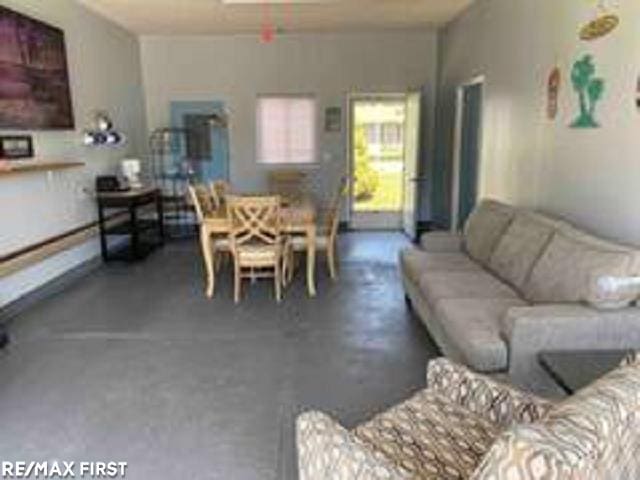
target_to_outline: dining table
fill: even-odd
[[[316,297],[315,273],[316,253],[316,242],[317,228],[316,224],[317,210],[314,201],[308,198],[284,200],[280,212],[281,231],[285,234],[294,235],[302,235],[306,236],[307,257],[306,266],[307,288],[309,297]],[[213,256],[210,246],[210,241],[213,237],[227,236],[231,230],[231,222],[228,216],[226,206],[224,205],[205,216],[201,225],[201,239],[206,271],[207,283],[207,292],[213,292],[215,269]]]

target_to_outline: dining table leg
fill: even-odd
[[[316,227],[315,222],[307,226],[307,276],[307,281],[308,293],[310,297],[315,297],[316,295],[315,275],[316,253]]]
[[[214,293],[214,274],[215,276],[214,270],[213,257],[211,249],[211,244],[210,233],[206,226],[202,224],[200,231],[200,241],[204,260],[206,275],[206,295],[208,298],[212,298]]]

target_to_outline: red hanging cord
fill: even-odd
[[[274,38],[274,27],[271,21],[270,10],[269,4],[264,0],[263,1],[263,22],[261,32],[261,42],[267,44],[273,42]]]
[[[290,1],[285,1],[284,6],[284,29],[290,28],[293,23],[293,5]]]

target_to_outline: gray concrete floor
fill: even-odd
[[[216,300],[204,299],[201,262],[194,242],[172,243],[142,263],[130,266],[112,265],[101,268],[54,297],[41,302],[17,318],[11,325],[12,345],[0,355],[0,460],[102,460],[127,461],[129,479],[296,479],[293,421],[299,411],[314,408],[330,413],[349,427],[392,405],[424,386],[425,365],[437,352],[423,327],[406,309],[397,269],[397,251],[407,243],[400,234],[355,233],[342,236],[341,274],[338,283],[329,282],[323,261],[318,266],[318,298],[308,299],[301,270],[279,306],[274,302],[269,281],[247,286],[242,304],[233,305],[230,270],[221,273]]]

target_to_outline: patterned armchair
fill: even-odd
[[[633,359],[569,399],[555,404],[535,396],[523,393],[444,359],[430,361],[427,376],[428,387],[405,402],[348,431],[326,415],[319,412],[303,413],[297,419],[297,439],[300,480],[389,480],[394,479],[455,480],[555,480],[640,479],[640,362]]]

